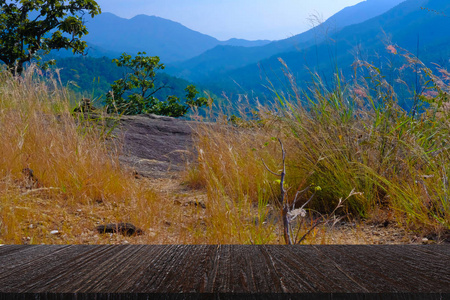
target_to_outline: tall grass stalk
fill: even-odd
[[[314,72],[311,76],[312,80],[307,89],[301,89],[283,61],[286,76],[292,86],[289,90],[277,91],[273,84],[269,84],[275,96],[274,105],[259,108],[257,121],[232,122],[235,126],[217,126],[221,129],[202,127],[198,130],[199,174],[216,205],[223,207],[222,216],[237,216],[235,209],[238,203],[257,202],[258,195],[264,194],[270,203],[275,203],[278,192],[274,183],[274,177],[264,170],[261,158],[275,171],[281,167],[277,165],[273,137],[282,138],[288,153],[286,160],[288,193],[290,198],[299,190],[311,185],[319,185],[322,189],[308,206],[313,211],[328,213],[351,192],[356,191],[344,204],[343,212],[355,218],[369,219],[376,211],[382,209],[400,225],[412,230],[430,231],[438,233],[450,229],[449,176],[450,170],[449,150],[450,122],[450,75],[445,69],[437,68],[439,77],[409,53],[399,52],[395,52],[404,62],[401,70],[416,70],[410,66],[420,66],[422,92],[418,97],[422,104],[414,116],[398,104],[398,97],[404,97],[404,93],[398,94],[396,88],[405,91],[403,77],[398,77],[396,87],[387,82],[382,70],[365,62],[356,61],[354,75],[351,81],[346,81],[342,74],[336,73],[333,89],[328,88]],[[230,223],[223,217],[223,227]],[[230,225],[237,230],[238,225]],[[305,195],[305,201],[311,195]]]
[[[275,243],[277,237],[275,233],[276,224],[264,224],[269,210],[267,205],[271,192],[265,188],[265,182],[270,178],[259,167],[259,157],[255,154],[256,150],[252,147],[254,142],[258,140],[261,134],[253,131],[242,133],[227,125],[220,124],[200,125],[197,129],[198,175],[202,178],[196,180],[204,183],[208,196],[207,212],[208,224],[207,241],[213,243]],[[191,176],[189,180],[194,180]]]
[[[80,122],[72,116],[69,95],[56,79],[31,66],[22,76],[14,77],[6,71],[0,72],[0,131],[1,135],[0,152],[0,243],[58,243],[65,242],[80,243],[107,242],[91,232],[98,223],[113,222],[132,222],[139,226],[147,226],[156,220],[159,207],[155,204],[156,196],[152,191],[136,183],[130,172],[119,167],[118,152],[107,143],[100,133],[101,129],[93,125],[87,126],[88,122]],[[57,230],[61,235],[50,235],[51,230]],[[33,179],[24,170],[33,170]]]

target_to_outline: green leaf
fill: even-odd
[[[23,70],[23,64],[30,61],[40,51],[45,54],[54,49],[71,49],[76,53],[83,53],[86,47],[86,43],[80,39],[89,32],[76,14],[81,11],[86,12],[93,17],[101,12],[99,5],[93,0],[72,0],[68,1],[60,0],[18,0],[8,3],[0,0],[0,60],[6,64],[9,70],[20,74]],[[41,18],[38,20],[32,20],[28,19],[28,13],[32,11],[39,11]],[[66,34],[72,37],[70,39],[64,36]],[[17,71],[14,67],[18,64]]]

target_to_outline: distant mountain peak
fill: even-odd
[[[243,39],[233,38],[230,39],[225,41],[221,41],[221,45],[229,46],[248,47],[256,47],[263,46],[272,42],[273,41],[267,40],[255,40],[251,41]]]
[[[145,51],[148,55],[159,56],[163,63],[168,63],[186,60],[199,55],[219,45],[229,45],[247,47],[251,47],[265,45],[271,41],[249,41],[241,39],[233,39],[226,41],[220,41],[215,38],[188,28],[177,22],[173,21],[157,16],[152,16],[141,14],[135,16],[129,19],[120,17],[110,12],[104,12],[93,19],[88,20],[87,25],[89,33],[85,38],[96,56],[109,55],[112,53],[121,53],[126,52],[130,54],[134,54]]]
[[[347,26],[359,23],[381,15],[406,0],[367,0],[345,8],[335,14],[318,26],[300,34],[298,34],[283,40],[275,41],[259,47],[227,47],[223,44],[205,52],[199,56],[177,64],[167,70],[173,74],[183,77],[190,80],[207,80],[216,73],[220,74],[252,64],[280,53],[292,51],[309,47],[326,39],[326,34],[333,34]],[[326,28],[328,30],[320,30]]]

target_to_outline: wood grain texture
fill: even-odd
[[[113,246],[81,245],[50,246],[42,245],[31,246],[9,245],[0,247],[0,299],[89,299],[198,299],[255,298],[286,299],[301,294],[303,299],[361,299],[424,299],[450,299],[450,245],[360,246],[333,245],[327,246],[289,246],[267,245],[258,246],[236,245],[136,245]]]

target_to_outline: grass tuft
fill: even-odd
[[[422,93],[413,95],[414,105],[409,112],[399,105],[398,97],[406,97],[404,81],[398,80],[402,85],[393,85],[386,81],[383,71],[365,62],[356,61],[353,80],[347,83],[341,73],[335,75],[333,88],[325,84],[317,74],[313,73],[307,90],[303,90],[295,84],[295,79],[284,63],[285,73],[292,85],[290,90],[278,91],[271,85],[275,97],[273,106],[259,107],[257,120],[246,118],[246,114],[231,118],[219,115],[218,120],[229,120],[228,124],[216,123],[215,127],[207,126],[198,127],[196,145],[199,155],[199,164],[195,172],[195,178],[204,185],[215,207],[223,207],[217,213],[218,226],[228,227],[230,237],[245,232],[245,221],[247,217],[241,209],[253,203],[254,208],[259,203],[268,203],[276,211],[279,191],[275,182],[276,178],[265,170],[262,160],[273,170],[280,169],[276,138],[280,138],[287,149],[286,168],[289,199],[293,199],[296,192],[308,186],[320,186],[320,190],[308,206],[312,213],[328,214],[352,191],[356,192],[345,201],[339,214],[362,220],[379,219],[380,214],[411,231],[438,233],[450,230],[450,193],[449,189],[450,155],[449,143],[450,129],[450,78],[447,71],[437,67],[439,77],[409,53],[398,51],[400,58],[406,62],[402,70],[413,64],[419,69],[423,86]],[[304,204],[311,194],[305,194]]]

